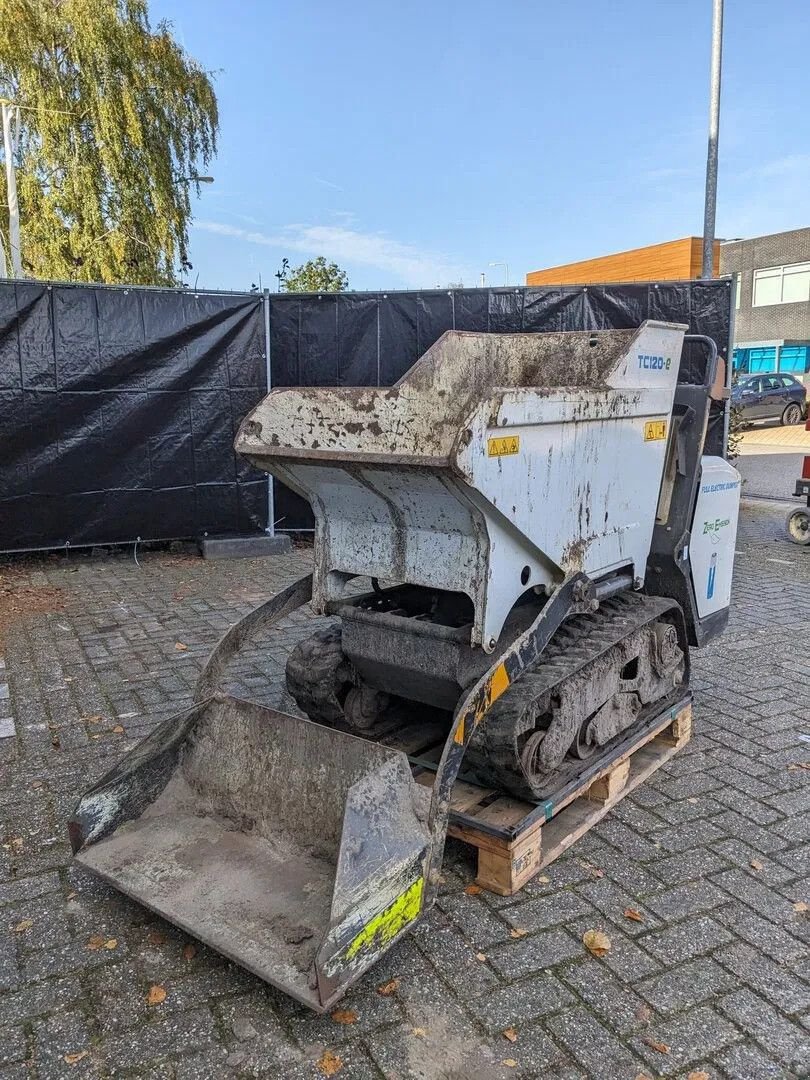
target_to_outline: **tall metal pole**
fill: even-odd
[[[9,220],[9,253],[11,265],[11,275],[16,278],[22,278],[20,242],[19,207],[18,203],[14,157],[16,149],[16,140],[12,125],[13,119],[19,124],[19,109],[7,101],[2,101],[2,127],[7,189],[7,196]]]
[[[709,124],[708,148],[706,176],[702,266],[702,278],[711,278],[713,274],[718,165],[718,150],[721,82],[723,7],[724,0],[713,0]]]

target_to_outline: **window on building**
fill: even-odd
[[[807,344],[803,345],[782,346],[780,350],[779,366],[779,370],[784,371],[792,371],[802,375],[810,370],[810,348]]]
[[[734,276],[735,284],[735,308],[740,309],[741,289],[741,273],[737,272]]]
[[[758,269],[754,271],[753,284],[753,306],[764,306],[785,303],[805,302],[810,301],[810,263],[801,263],[785,266]]]

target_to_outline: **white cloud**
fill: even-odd
[[[246,243],[276,248],[283,252],[298,252],[310,256],[322,255],[343,265],[371,267],[393,277],[397,284],[415,288],[432,287],[438,283],[444,285],[451,281],[472,280],[471,273],[449,257],[394,240],[382,233],[367,233],[340,225],[290,224],[270,233],[247,229],[220,222],[201,220],[194,222],[195,228],[217,235],[236,239]]]

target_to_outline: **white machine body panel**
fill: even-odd
[[[317,611],[340,598],[347,575],[358,575],[464,593],[474,603],[471,642],[491,651],[515,602],[529,589],[550,590],[568,574],[582,570],[594,579],[623,567],[640,585],[645,575],[663,470],[685,326],[647,321],[639,330],[536,334],[445,333],[393,388],[296,388],[273,390],[244,421],[235,444],[238,451],[310,500],[316,521],[313,605]]]
[[[691,534],[690,553],[692,580],[699,615],[701,619],[729,606],[731,590],[741,487],[740,473],[721,457],[704,456],[702,460],[701,479]]]

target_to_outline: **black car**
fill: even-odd
[[[783,425],[790,425],[800,423],[806,414],[806,390],[804,385],[792,375],[781,373],[762,373],[740,376],[731,391],[731,404],[740,409],[744,420],[780,419]]]

